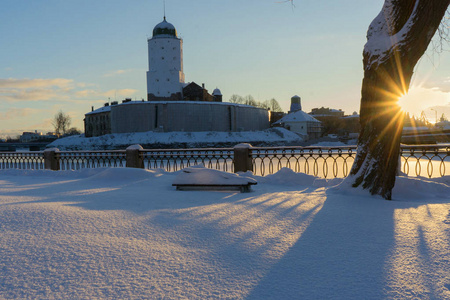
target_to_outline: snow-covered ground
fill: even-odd
[[[111,168],[74,171],[58,171],[0,170],[0,299],[205,299],[210,298],[249,299],[450,299],[450,177],[429,180],[403,177],[398,178],[392,201],[387,201],[350,188],[341,179],[325,180],[283,169],[274,175],[259,177],[247,173],[241,176],[255,178],[258,182],[251,193],[203,191],[176,191],[172,184],[178,174],[137,169]]]
[[[225,144],[233,146],[240,143],[273,144],[296,144],[303,141],[302,137],[290,131],[283,128],[274,128],[261,131],[223,132],[210,131],[206,132],[152,132],[154,131],[133,133],[111,134],[95,137],[86,138],[84,135],[71,136],[59,139],[51,143],[48,147],[63,150],[92,150],[115,149],[124,149],[129,145],[138,144],[155,147],[163,147],[169,145],[178,145],[184,147],[193,147],[206,145],[211,146]]]

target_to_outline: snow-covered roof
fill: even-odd
[[[359,118],[360,117],[359,114],[355,114],[357,115],[351,115],[342,117],[345,119],[355,118]]]
[[[450,122],[445,120],[443,121],[441,121],[435,124],[436,127],[439,127],[443,129],[450,129]]]
[[[310,115],[300,110],[295,112],[294,112],[287,115],[282,118],[273,124],[278,124],[290,122],[316,122],[321,123],[321,122]]]
[[[214,96],[221,96],[222,94],[220,90],[221,89],[216,88],[216,90],[215,88],[212,94]]]
[[[84,115],[91,115],[100,113],[109,112],[111,110],[111,106],[105,106],[101,107],[97,109],[87,113]]]

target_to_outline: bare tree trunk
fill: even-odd
[[[385,0],[382,10],[370,25],[367,35],[367,42],[363,52],[364,74],[362,88],[361,109],[360,114],[361,130],[358,142],[358,152],[348,180],[351,180],[353,187],[361,186],[372,194],[376,194],[390,200],[397,170],[401,136],[404,120],[404,115],[397,103],[400,96],[408,91],[414,68],[420,58],[426,50],[450,4],[450,0]]]

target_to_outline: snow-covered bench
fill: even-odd
[[[251,185],[257,184],[255,179],[242,177],[236,174],[228,173],[216,170],[205,168],[202,166],[193,167],[184,169],[178,174],[171,186],[175,186],[177,190],[238,190],[242,192],[249,192],[251,189]]]

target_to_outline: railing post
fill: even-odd
[[[130,145],[126,150],[126,167],[131,168],[144,168],[144,163],[142,158],[140,155],[140,150],[143,150],[143,147],[140,145]]]
[[[234,147],[234,171],[235,173],[240,172],[252,171],[253,169],[252,159],[251,154],[251,150],[252,146],[246,143],[242,143],[235,146]]]
[[[56,152],[60,152],[58,148],[51,148],[49,149],[44,150],[44,168],[48,170],[51,170],[56,171],[60,170],[60,165],[58,160],[56,156]]]

